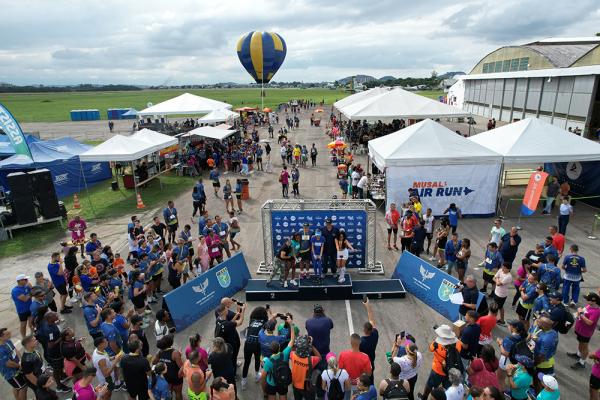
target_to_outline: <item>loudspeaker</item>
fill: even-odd
[[[34,200],[32,192],[30,176],[28,174],[21,172],[7,174],[7,182],[10,188],[12,213],[15,218],[17,223],[21,225],[37,222],[37,216],[34,204]]]
[[[46,169],[41,169],[27,173],[31,178],[31,182],[33,194],[39,205],[41,215],[45,218],[54,218],[61,215],[60,209],[54,185],[50,171]]]

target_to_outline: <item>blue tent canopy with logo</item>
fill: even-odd
[[[14,155],[0,161],[0,183],[6,190],[10,190],[6,180],[6,175],[13,172],[22,171],[28,171],[36,169],[45,168],[51,172],[57,195],[60,198],[79,192],[87,185],[92,186],[111,177],[111,171],[108,162],[88,162],[80,163],[79,155],[93,147],[81,143],[71,138],[63,138],[44,141],[29,135],[26,137],[33,159],[23,155]]]

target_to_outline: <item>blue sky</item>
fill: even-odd
[[[0,82],[19,84],[125,83],[178,85],[232,81],[246,83],[252,81],[237,60],[235,45],[241,35],[252,30],[276,31],[284,37],[288,46],[287,58],[274,80],[289,81],[328,81],[354,74],[363,73],[375,76],[428,76],[431,71],[469,70],[484,55],[502,45],[520,44],[547,37],[593,36],[600,28],[600,2],[588,0],[567,1],[523,0],[449,2],[438,0],[413,1],[401,0],[366,1],[354,0],[332,2],[311,0],[273,1],[202,1],[172,0],[168,2],[151,0],[122,2],[109,0],[97,1],[58,0],[46,1],[4,1],[2,23],[0,27]]]

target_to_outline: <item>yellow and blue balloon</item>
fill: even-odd
[[[282,65],[286,55],[287,49],[285,41],[279,34],[272,32],[267,32],[251,31],[240,38],[237,44],[237,53],[240,61],[246,70],[254,79],[258,83],[268,83]]]

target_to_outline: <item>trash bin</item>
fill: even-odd
[[[247,179],[240,179],[242,186],[242,200],[246,200],[250,199],[249,186],[249,180]]]
[[[118,181],[112,181],[111,184],[111,188],[113,191],[117,191],[119,190],[119,186]]]

